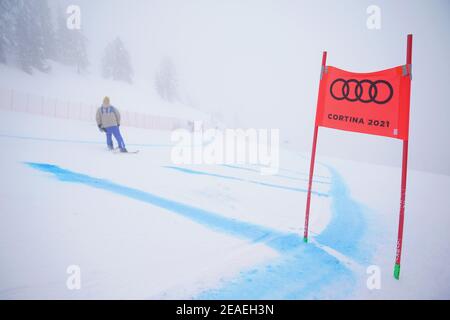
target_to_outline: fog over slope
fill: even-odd
[[[376,3],[381,9],[381,30],[369,30],[366,26],[367,15],[366,10],[373,1],[338,1],[246,0],[242,1],[174,0],[129,1],[117,0],[49,0],[54,5],[78,4],[82,14],[82,30],[88,39],[88,49],[90,60],[90,72],[97,72],[105,45],[117,36],[123,40],[131,56],[136,79],[147,80],[151,91],[155,71],[163,58],[170,57],[177,70],[183,102],[207,112],[221,116],[232,126],[267,128],[280,128],[282,140],[288,140],[291,147],[304,151],[310,149],[318,86],[322,50],[328,50],[328,64],[352,71],[374,71],[404,64],[407,33],[414,33],[412,98],[411,105],[410,164],[412,168],[450,174],[450,153],[447,142],[450,130],[447,124],[449,114],[446,96],[450,66],[448,59],[449,43],[450,5],[448,1],[380,1]],[[401,142],[384,138],[323,129],[319,134],[318,154],[399,166],[401,158]]]

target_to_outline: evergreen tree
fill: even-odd
[[[0,0],[0,63],[8,63],[7,58],[10,57],[14,58],[21,68],[28,73],[32,73],[33,68],[47,72],[50,70],[47,60],[52,59],[68,65],[76,66],[79,73],[87,68],[88,64],[88,60],[86,50],[86,39],[79,29],[72,30],[67,27],[65,13],[61,10],[57,10],[57,30],[55,31],[52,14],[47,0]]]
[[[7,60],[6,59],[6,55],[5,51],[8,41],[8,36],[6,31],[4,18],[3,11],[2,2],[0,2],[0,63],[6,64]]]
[[[114,41],[111,42],[106,46],[102,62],[102,76],[105,78],[111,78],[118,81],[124,81],[130,83],[132,83],[133,70],[131,65],[130,56],[127,50],[126,50],[122,41],[118,36]]]
[[[157,72],[155,76],[155,87],[157,92],[161,98],[169,102],[173,102],[179,100],[178,85],[178,79],[175,67],[172,61],[169,57],[165,57],[162,61]]]
[[[14,4],[13,0],[0,0],[0,63],[6,63],[6,53],[7,49],[13,46],[14,40],[14,36],[13,27],[15,23],[13,12]]]
[[[49,71],[49,67],[46,60],[54,57],[54,44],[53,27],[51,17],[51,13],[46,0],[36,0],[32,1],[24,0],[0,0],[0,62],[7,63],[6,59],[7,55],[15,58],[21,68],[26,72],[31,73],[33,67],[43,71]]]
[[[6,62],[6,58],[5,53],[3,47],[4,46],[2,42],[0,40],[0,63],[1,63],[5,64]]]
[[[39,1],[33,0],[36,1],[37,10],[36,15],[37,13],[39,19],[41,32],[42,34],[43,46],[44,54],[47,59],[51,59],[56,60],[56,40],[55,29],[53,23],[52,14],[48,4],[48,0],[37,0]]]
[[[78,74],[85,70],[86,70],[89,64],[86,48],[86,44],[87,40],[79,29],[69,29],[67,26],[65,17],[62,10],[58,9],[57,12],[57,21],[56,44],[57,60],[64,64],[76,67]]]
[[[0,0],[0,63],[7,63],[7,54],[13,52],[13,50],[17,48],[17,44],[15,30],[16,20],[18,11],[17,5],[17,1],[11,0]]]
[[[17,42],[17,55],[20,66],[24,71],[31,74],[33,67],[42,71],[49,71],[49,66],[47,65],[44,50],[44,46],[41,25],[38,12],[38,1],[19,0],[17,3],[19,10],[19,14],[17,15],[15,27]]]

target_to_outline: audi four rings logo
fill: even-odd
[[[379,80],[373,81],[366,79],[362,80],[350,79],[347,80],[340,78],[333,81],[330,87],[330,92],[332,97],[337,100],[346,100],[352,102],[359,101],[363,103],[368,103],[373,102],[377,104],[385,104],[391,100],[393,96],[393,87],[387,80]]]

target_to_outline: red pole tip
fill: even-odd
[[[327,51],[323,51],[322,62],[322,66],[325,66],[326,65],[327,55]]]
[[[412,44],[413,36],[412,34],[408,34],[407,39],[407,52],[406,63],[408,64],[412,64]]]

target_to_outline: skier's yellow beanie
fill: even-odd
[[[103,104],[105,105],[109,105],[110,103],[110,98],[107,96],[105,96],[103,100]]]

